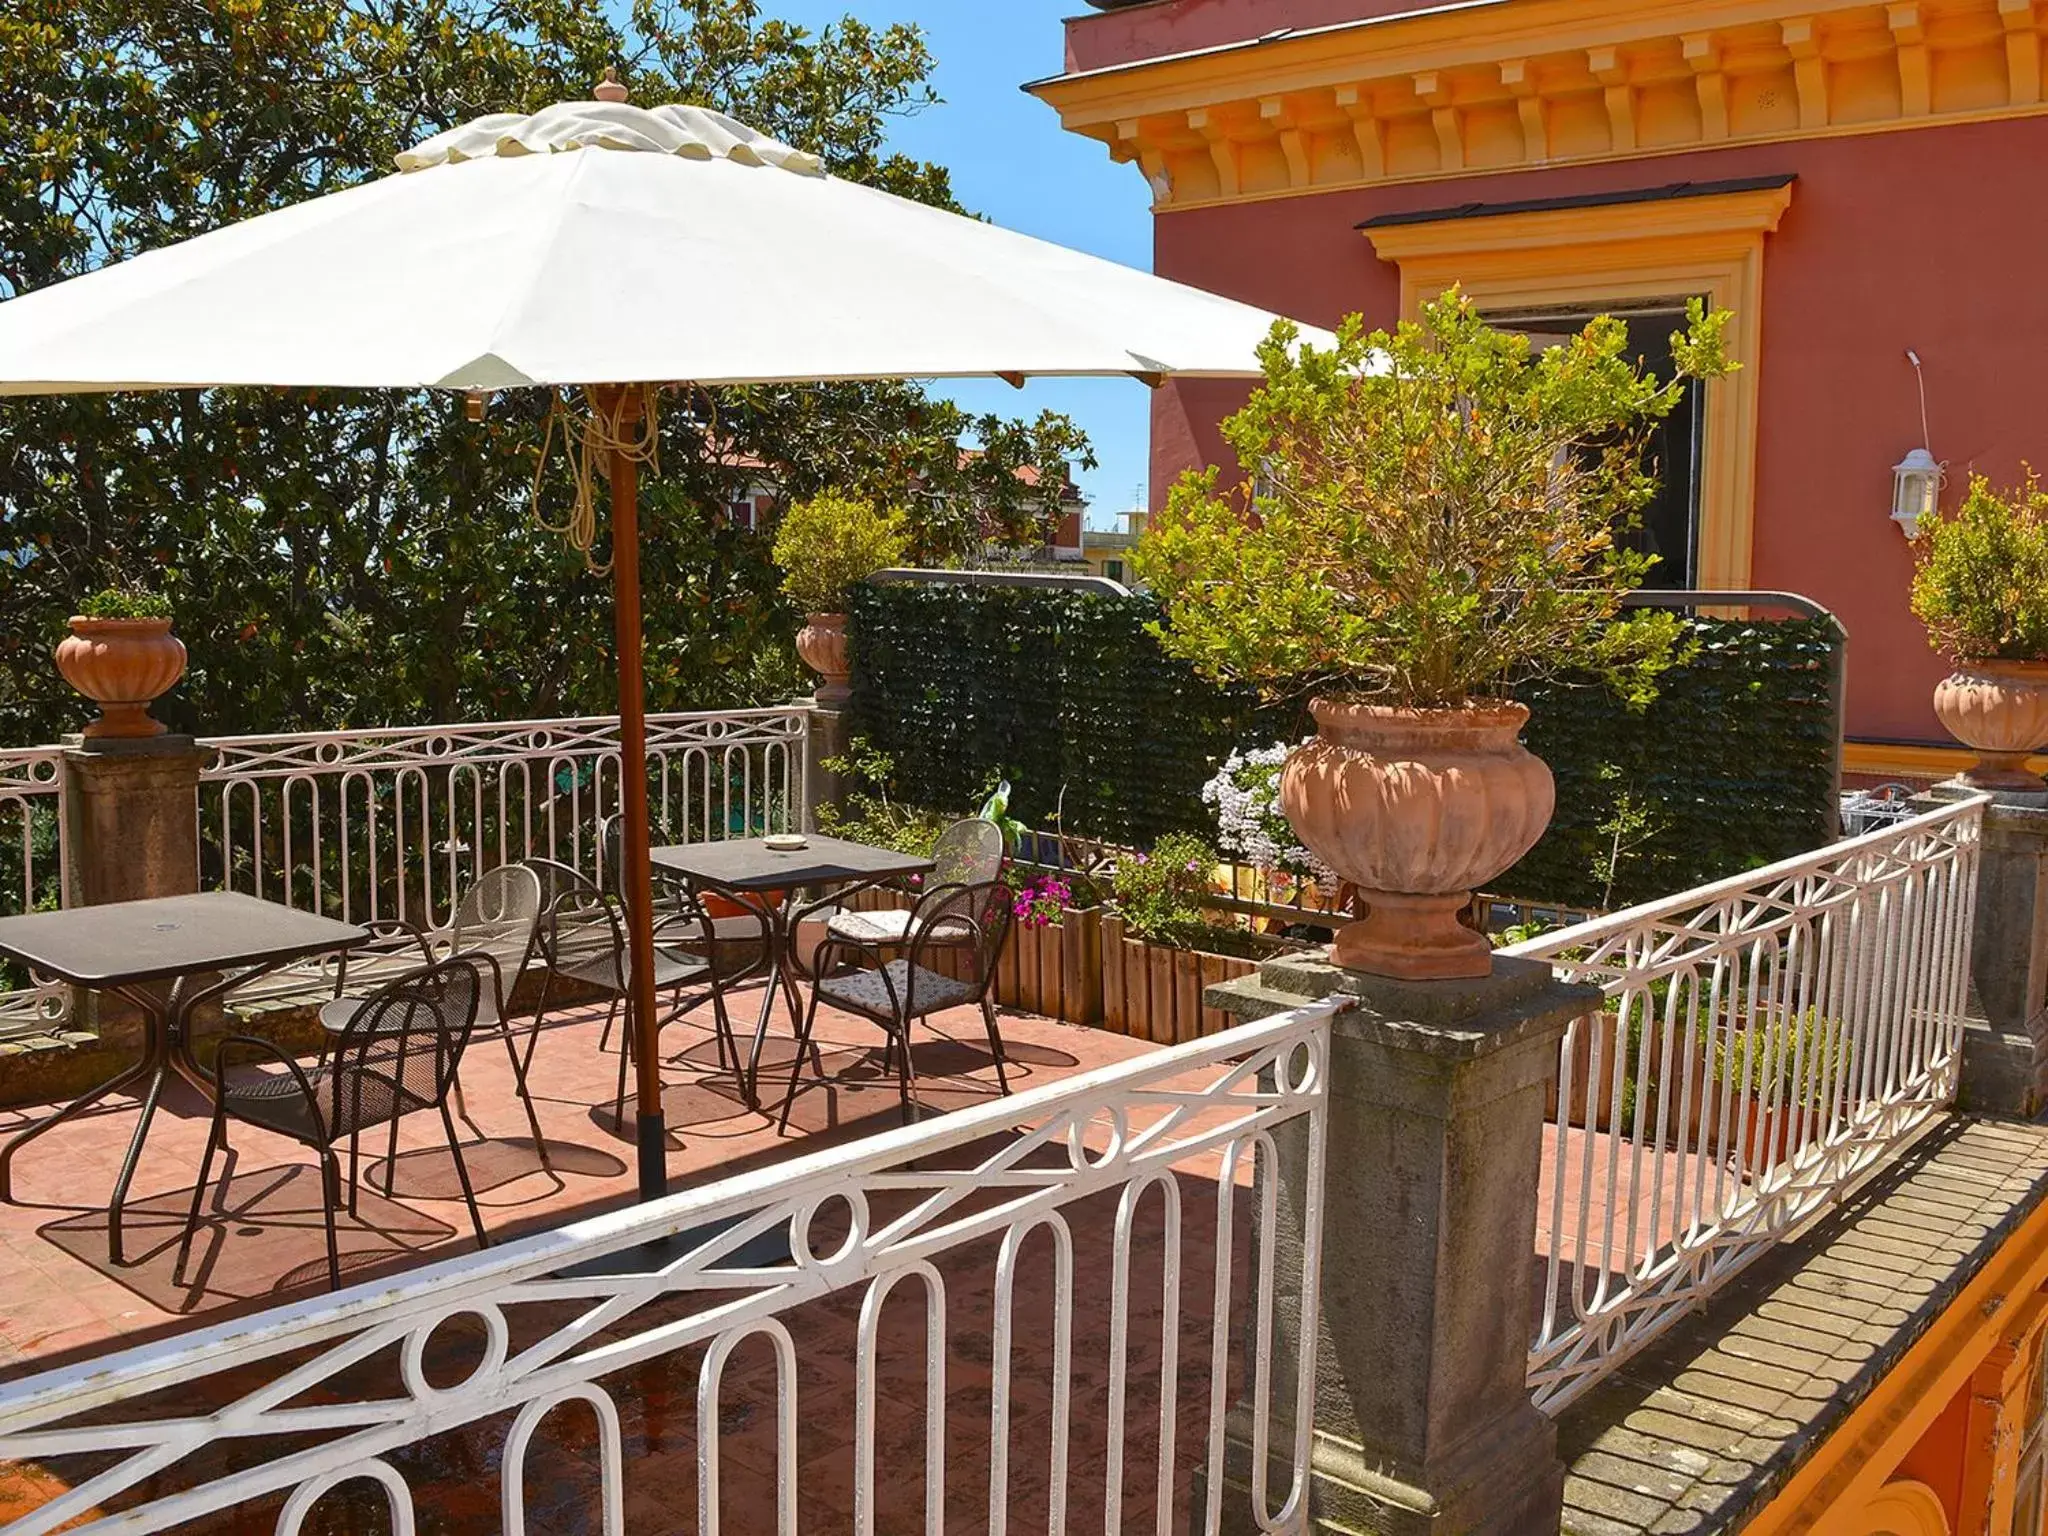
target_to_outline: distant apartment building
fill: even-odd
[[[1119,514],[1120,528],[1115,530],[1084,530],[1082,534],[1082,556],[1091,574],[1105,577],[1129,586],[1136,584],[1130,565],[1130,553],[1142,535],[1149,519],[1149,510],[1141,506],[1134,506]]]

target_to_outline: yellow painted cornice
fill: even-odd
[[[1743,1527],[1748,1536],[1818,1536],[1822,1533],[1898,1529],[1843,1520],[1844,1515],[1863,1510],[1883,1494],[1892,1472],[2005,1335],[2040,1326],[2039,1294],[2048,1281],[2048,1205],[2035,1206],[1991,1258],[1883,1378],[1784,1485],[1772,1501]]]
[[[1114,158],[1141,165],[1162,211],[1375,184],[1642,156],[1715,146],[1867,132],[2042,112],[2040,0],[1482,0],[1476,4],[1324,28],[1053,79],[1032,86],[1072,130],[1104,141]]]
[[[1365,232],[1381,259],[1399,262],[1440,255],[1549,249],[1624,241],[1683,240],[1694,254],[1719,254],[1723,246],[1747,250],[1757,236],[1775,231],[1794,194],[1792,184],[1698,197],[1681,197],[1493,214],[1477,218],[1448,218],[1372,226]]]
[[[1845,772],[1871,776],[1906,779],[1947,779],[1963,772],[1976,762],[1976,754],[1964,748],[1867,741],[1847,741],[1843,748],[1843,767]],[[2028,771],[2048,774],[2048,755],[2036,755],[2027,762]]]

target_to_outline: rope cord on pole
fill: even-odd
[[[644,384],[619,391],[609,413],[586,393],[587,409],[580,413],[559,394],[553,396],[532,486],[531,505],[536,523],[546,531],[560,535],[582,554],[589,570],[597,576],[610,575],[611,562],[598,563],[593,552],[599,535],[595,477],[609,473],[613,453],[649,468],[650,474],[659,475],[659,425],[657,385]],[[570,510],[561,522],[551,522],[542,508],[542,488],[558,428],[574,488]],[[629,427],[630,406],[638,401],[637,431]]]

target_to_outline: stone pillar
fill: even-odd
[[[166,735],[153,738],[66,738],[64,854],[68,903],[76,907],[198,891],[197,780],[211,753],[187,736]],[[139,1016],[131,1005],[109,994],[77,994],[73,1018],[97,1035],[101,1049],[130,1052],[140,1047]]]
[[[838,805],[844,793],[843,776],[825,767],[826,761],[844,758],[851,740],[850,717],[846,710],[814,702],[810,705],[811,715],[805,789],[805,808],[804,831],[815,830],[817,807],[826,804]]]
[[[1542,1125],[1564,1027],[1600,1004],[1598,989],[1559,983],[1545,963],[1500,958],[1484,981],[1406,982],[1342,972],[1317,959],[1286,959],[1208,993],[1209,1002],[1249,1019],[1335,993],[1355,999],[1333,1022],[1309,1526],[1317,1532],[1429,1536],[1516,1536],[1560,1527],[1563,1475],[1551,1422],[1532,1405],[1526,1382]],[[1226,1531],[1254,1530],[1249,1488],[1250,1404],[1238,1405],[1224,1468]],[[1284,1229],[1300,1209],[1305,1132],[1280,1142],[1281,1263],[1300,1248]],[[1285,1420],[1293,1384],[1276,1370],[1274,1449],[1284,1457],[1292,1441]],[[1282,1328],[1273,1356],[1290,1362],[1299,1352]],[[1276,1471],[1268,1487],[1281,1498],[1287,1475]]]
[[[1969,1016],[1966,1020],[1960,1092],[1961,1106],[1974,1112],[2032,1118],[2048,1107],[2048,795],[1999,791],[1985,813],[1973,931]],[[1973,791],[1945,783],[1914,802],[1929,809]]]
[[[65,862],[70,903],[83,906],[131,899],[192,893],[198,889],[197,789],[200,771],[211,754],[188,737],[168,735],[134,740],[69,738],[65,758]]]

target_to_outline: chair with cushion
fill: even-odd
[[[905,938],[897,943],[873,943],[829,935],[817,946],[812,959],[813,989],[799,1032],[789,1091],[781,1113],[780,1129],[786,1130],[808,1052],[816,1063],[813,1034],[818,1006],[825,1004],[870,1020],[885,1031],[886,1060],[894,1058],[906,1119],[914,1114],[914,1074],[909,1039],[911,1026],[919,1020],[954,1007],[977,1006],[982,1013],[1001,1093],[1009,1093],[1004,1051],[990,995],[1011,915],[1010,894],[1000,878],[977,883],[929,886],[909,915]],[[864,962],[868,968],[841,973],[839,965]],[[887,950],[902,947],[901,958],[888,959]]]
[[[365,1130],[387,1125],[419,1110],[438,1110],[479,1246],[488,1243],[448,1105],[458,1067],[485,998],[498,983],[490,955],[458,955],[414,970],[383,985],[356,1009],[322,1063],[309,1072],[277,1044],[249,1035],[222,1040],[214,1064],[215,1105],[211,1128],[173,1276],[181,1283],[216,1152],[228,1149],[227,1123],[231,1118],[285,1136],[319,1152],[329,1275],[336,1288],[341,1280],[335,1215],[343,1197],[337,1146],[349,1143],[348,1210],[355,1214],[359,1189],[359,1136]],[[236,1061],[264,1058],[281,1069],[237,1081],[229,1075]]]
[[[954,823],[942,831],[932,850],[934,868],[924,881],[927,890],[953,886],[977,886],[999,878],[1005,861],[1005,842],[1002,830],[992,821],[977,817]],[[907,941],[914,915],[908,909],[834,913],[827,926],[828,935],[862,944],[899,947]]]

